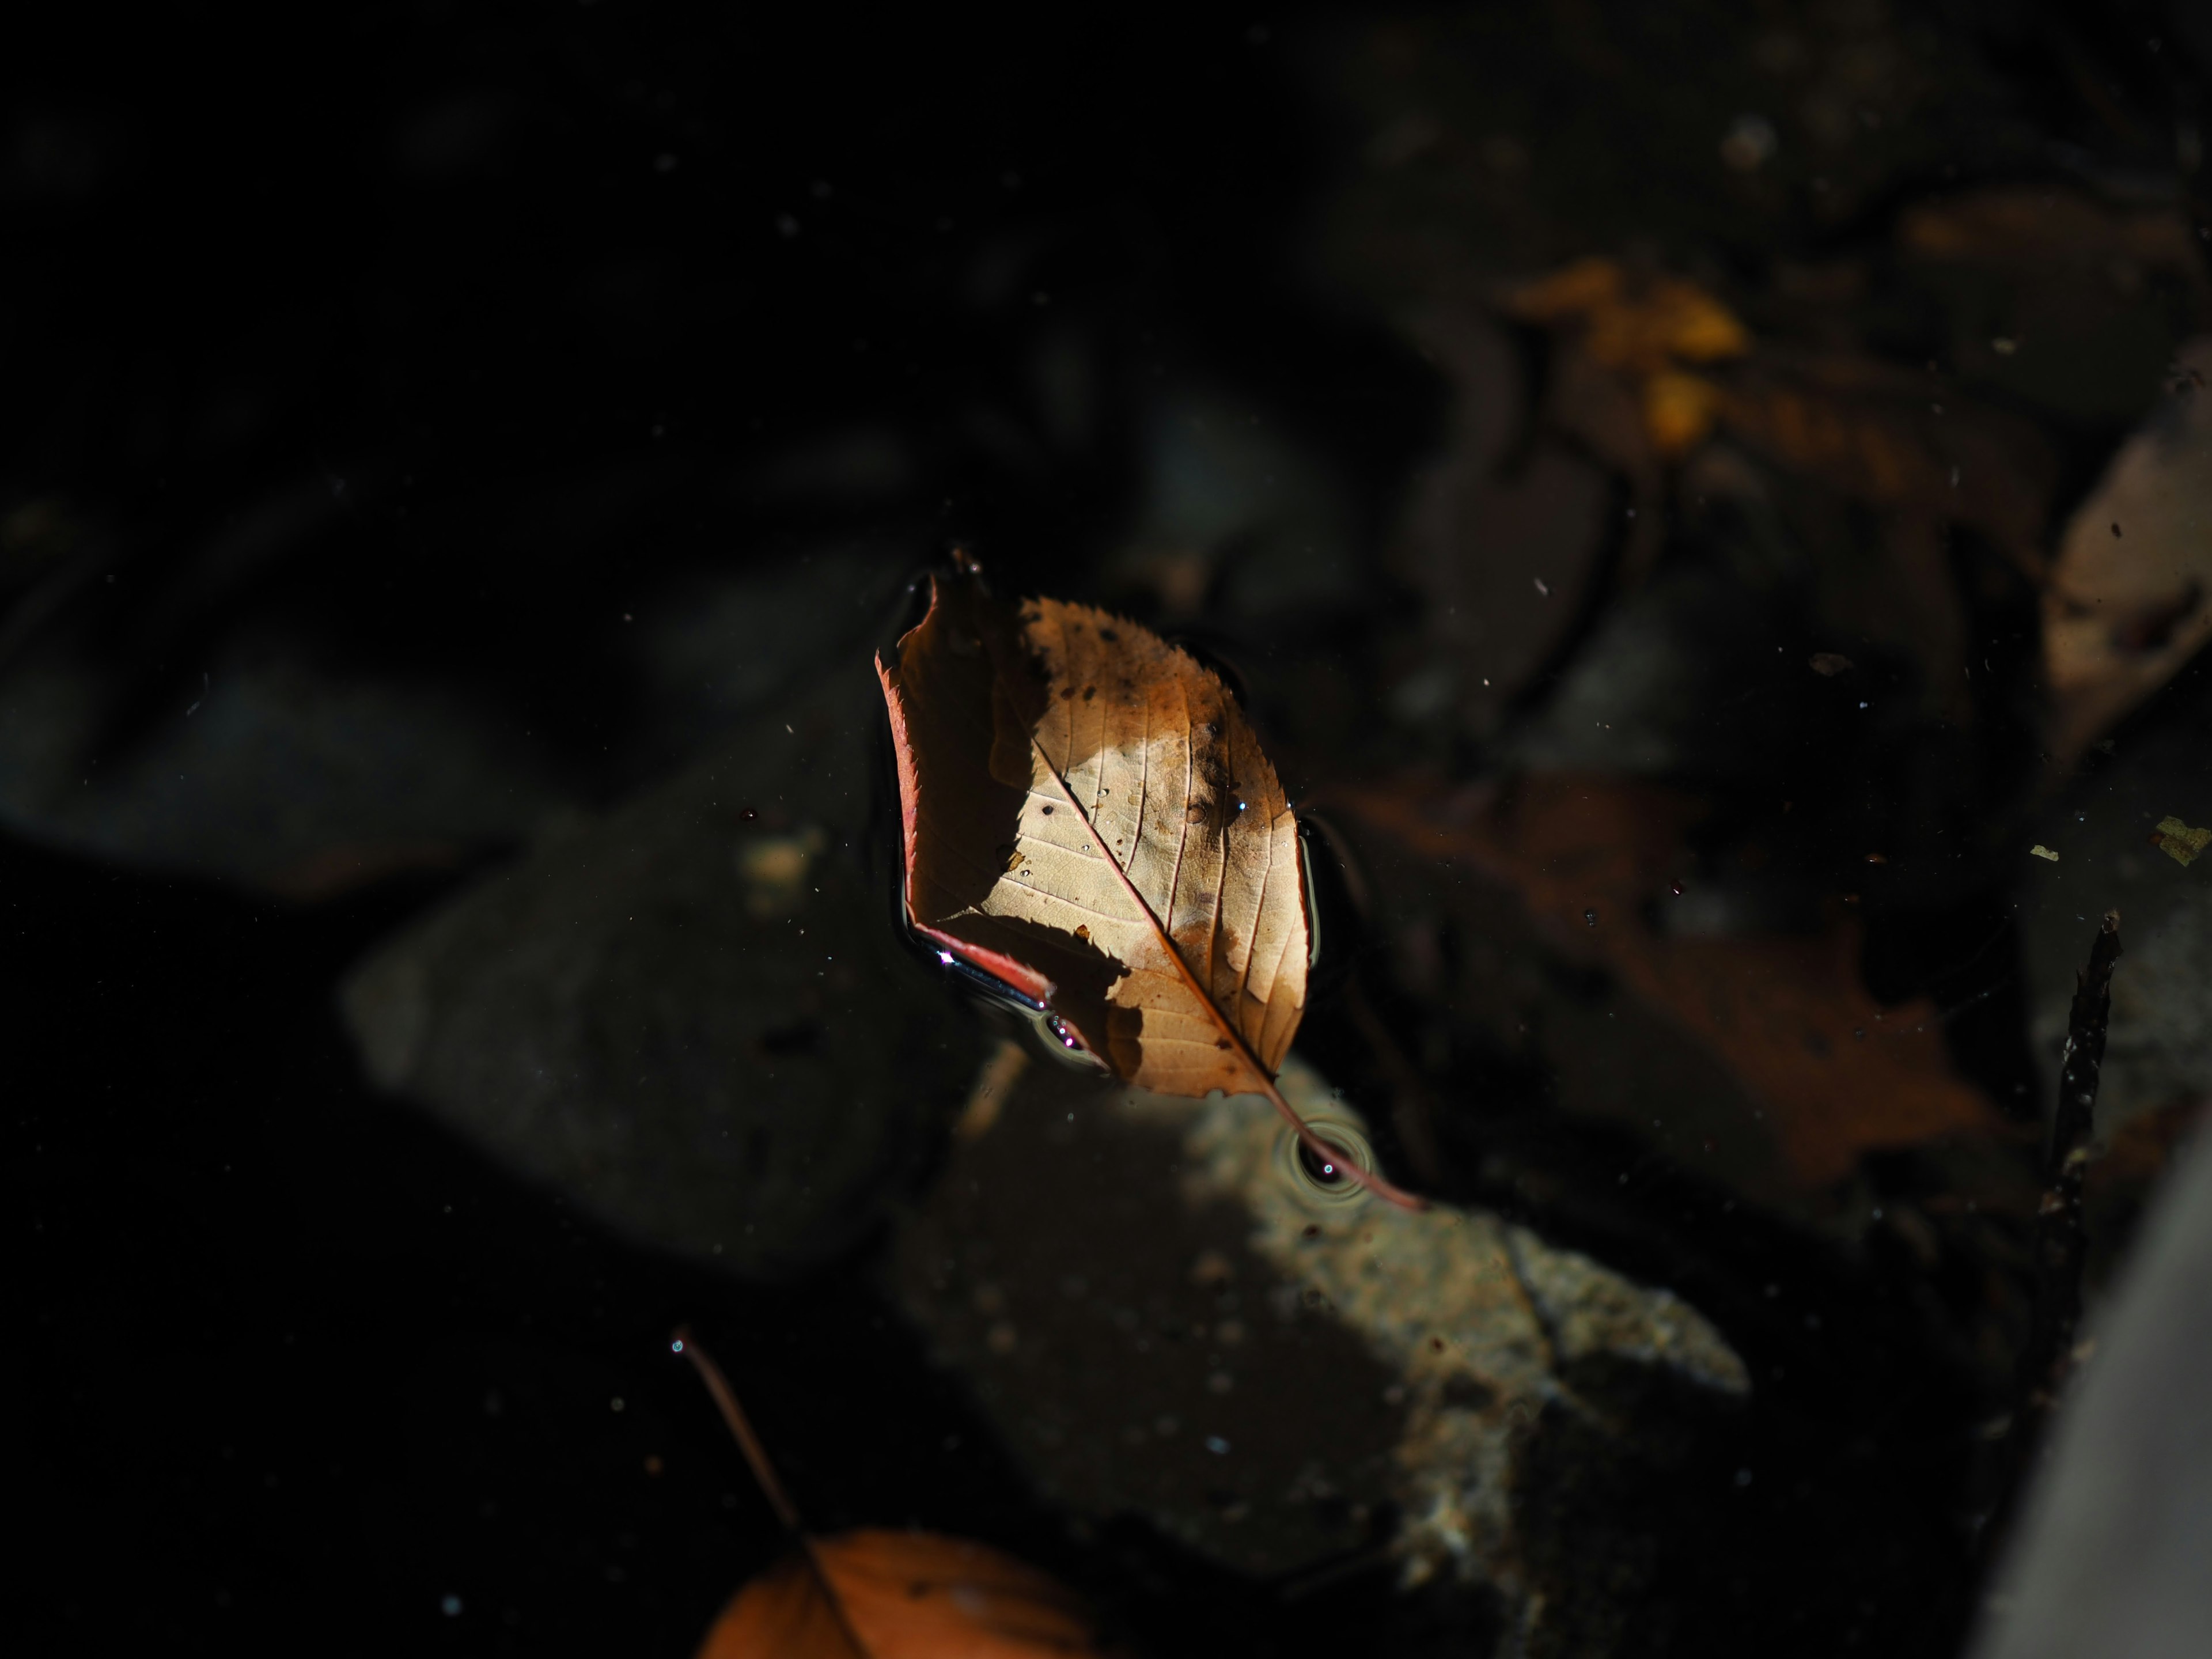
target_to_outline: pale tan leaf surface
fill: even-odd
[[[1309,941],[1296,826],[1280,785],[1245,719],[1215,675],[1149,631],[1089,608],[1035,599],[1013,611],[990,599],[971,576],[933,582],[929,613],[879,665],[900,765],[909,921],[939,945],[1044,1001],[1121,1076],[1164,1093],[1267,1091],[1303,1013]]]
[[[2180,375],[2138,431],[2120,447],[2096,488],[2075,511],[2065,531],[2044,603],[2044,638],[2050,696],[2050,745],[2061,765],[2069,766],[2099,737],[2167,683],[2212,637],[2212,401],[2185,376],[2212,369],[2212,337],[2199,337],[2178,353]]]
[[[698,1650],[698,1659],[1030,1659],[1097,1653],[1089,1621],[1073,1594],[1042,1572],[973,1541],[926,1533],[865,1529],[812,1541],[822,1578],[797,1554],[745,1585],[729,1602]],[[823,1590],[824,1578],[837,1595],[835,1607]]]
[[[1066,866],[1067,878],[1080,890],[1096,844],[1119,864],[1149,919],[1157,919],[1194,979],[1271,1074],[1279,1065],[1303,1011],[1309,944],[1296,823],[1276,775],[1243,714],[1216,676],[1154,635],[1091,609],[1039,599],[1022,606],[1024,638],[1042,660],[1053,695],[1035,732],[1033,793],[1046,805],[1061,793],[1071,796],[1084,823],[1035,813],[1026,828],[1039,845],[1073,850],[1087,863]],[[1163,1026],[1167,1054],[1143,1057],[1158,1076],[1134,1075],[1146,1087],[1200,1093],[1199,1079],[1219,1074],[1217,1023],[1201,1011],[1194,1027]],[[1190,1018],[1184,975],[1170,971],[1133,990],[1127,1000],[1177,1023]],[[1132,943],[1126,962],[1147,962],[1146,946]]]

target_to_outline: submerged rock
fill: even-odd
[[[971,1116],[927,1203],[899,1231],[891,1267],[898,1295],[945,1364],[962,1374],[1039,1487],[1080,1516],[1135,1513],[1190,1549],[1254,1575],[1300,1574],[1387,1549],[1407,1583],[1454,1582],[1488,1592],[1525,1651],[1556,1650],[1571,1625],[1576,1651],[1598,1651],[1648,1587],[1657,1546],[1617,1502],[1624,1488],[1652,1487],[1689,1453],[1700,1425],[1749,1392],[1742,1362],[1695,1310],[1483,1211],[1440,1206],[1415,1214],[1322,1187],[1302,1171],[1275,1113],[1257,1097],[1183,1100],[1066,1080],[1027,1076],[994,1114]],[[1295,1059],[1282,1078],[1291,1101],[1340,1141],[1364,1134],[1358,1118]]]
[[[566,1194],[629,1236],[754,1276],[793,1273],[847,1249],[880,1214],[880,1203],[904,1176],[932,1109],[958,1099],[977,1060],[975,1029],[900,952],[887,925],[888,892],[861,858],[880,706],[864,672],[850,672],[756,724],[716,758],[489,877],[371,956],[343,986],[342,1006],[368,1070],[380,1086],[415,1101],[516,1172]]]
[[[451,687],[386,675],[346,676],[314,659],[305,642],[274,638],[242,641],[119,753],[104,752],[118,690],[113,673],[56,648],[32,653],[0,677],[0,823],[14,835],[127,866],[180,872],[313,900],[401,868],[450,866],[478,846],[517,841],[577,803],[578,793],[551,757]]]
[[[138,681],[161,653],[95,646],[71,616],[0,644],[0,827],[27,839],[131,867],[188,873],[313,902],[408,869],[449,868],[487,850],[517,846],[586,805],[720,751],[752,720],[795,696],[825,662],[843,661],[858,684],[868,680],[857,647],[879,627],[914,555],[897,543],[878,540],[799,549],[773,563],[670,579],[621,616],[610,650],[564,655],[557,669],[564,695],[597,713],[587,754],[525,711],[536,696],[510,672],[495,679],[469,666],[366,660],[295,622],[242,623],[211,646],[206,668],[157,695]]]

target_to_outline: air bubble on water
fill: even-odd
[[[684,1352],[685,1346],[684,1341],[681,1339],[676,1339],[672,1341],[671,1350],[672,1353],[681,1354]]]
[[[1594,908],[1585,908],[1583,918],[1589,927],[1594,928],[1598,925],[1598,912]]]
[[[1343,1177],[1335,1158],[1317,1153],[1312,1146],[1301,1139],[1296,1148],[1296,1156],[1301,1166],[1312,1179],[1324,1185],[1333,1186]]]
[[[1204,1443],[1207,1450],[1214,1455],[1226,1455],[1231,1449],[1230,1443],[1224,1437],[1218,1436],[1207,1436]]]
[[[448,1594],[441,1600],[441,1611],[447,1617],[458,1617],[463,1610],[463,1603],[459,1595]]]

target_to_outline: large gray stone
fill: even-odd
[[[1650,1584],[1656,1542],[1638,1519],[1711,1421],[1749,1392],[1743,1364],[1694,1309],[1483,1211],[1441,1206],[1417,1213],[1319,1191],[1298,1176],[1280,1120],[1258,1097],[1182,1101],[1036,1069],[969,1115],[927,1203],[896,1236],[893,1270],[897,1292],[945,1363],[965,1377],[1015,1456],[1042,1490],[1079,1516],[1136,1513],[1193,1550],[1255,1575],[1295,1574],[1387,1550],[1407,1582],[1452,1583],[1494,1598],[1507,1638],[1522,1653],[1608,1651]],[[1362,1133],[1358,1116],[1294,1057],[1282,1076],[1286,1095],[1329,1133]]]
[[[520,1174],[568,1194],[629,1236],[750,1275],[783,1275],[824,1261],[860,1237],[904,1175],[935,1112],[958,1097],[975,1067],[975,1024],[893,939],[888,882],[862,855],[872,811],[880,699],[865,659],[855,659],[788,708],[757,720],[721,753],[595,823],[562,836],[486,878],[374,953],[342,987],[343,1012],[375,1082],[414,1101]]]
[[[2204,1653],[2212,1631],[2212,1413],[2204,1383],[2212,1362],[2212,1144],[2202,1138],[2176,1167],[2126,1276],[2088,1331],[2094,1345],[2054,1424],[2053,1443],[1987,1604],[1972,1659],[2188,1659]]]

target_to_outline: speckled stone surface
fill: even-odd
[[[880,706],[872,686],[854,674],[777,708],[727,750],[610,815],[495,871],[373,953],[342,987],[343,1008],[369,1073],[382,1089],[414,1101],[515,1172],[569,1196],[629,1236],[748,1276],[776,1278],[805,1270],[854,1245],[910,1176],[929,1128],[963,1095],[984,1045],[975,1022],[908,960],[886,926],[887,888],[860,856]]]
[[[1646,1468],[1654,1445],[1683,1443],[1702,1415],[1741,1400],[1749,1389],[1743,1364],[1705,1319],[1667,1291],[1646,1288],[1486,1212],[1440,1206],[1416,1213],[1320,1190],[1297,1173],[1278,1117],[1258,1097],[1177,1100],[1086,1082],[1041,1065],[1025,1073],[981,1130],[959,1138],[928,1199],[899,1231],[891,1269],[899,1297],[946,1364],[962,1374],[1040,1488],[1083,1516],[1135,1513],[1188,1547],[1254,1575],[1301,1575],[1376,1549],[1395,1556],[1405,1583],[1453,1583],[1498,1598],[1503,1629],[1534,1653],[1564,1603],[1598,1592],[1574,1579],[1577,1553],[1529,1533],[1577,1525],[1582,1466],[1608,1466],[1587,1491],[1608,1494]],[[1295,1057],[1282,1077],[1286,1095],[1328,1132],[1363,1127]],[[1640,1588],[1615,1547],[1594,1553],[1613,1602],[1627,1605]],[[1572,1460],[1540,1455],[1571,1438]]]

